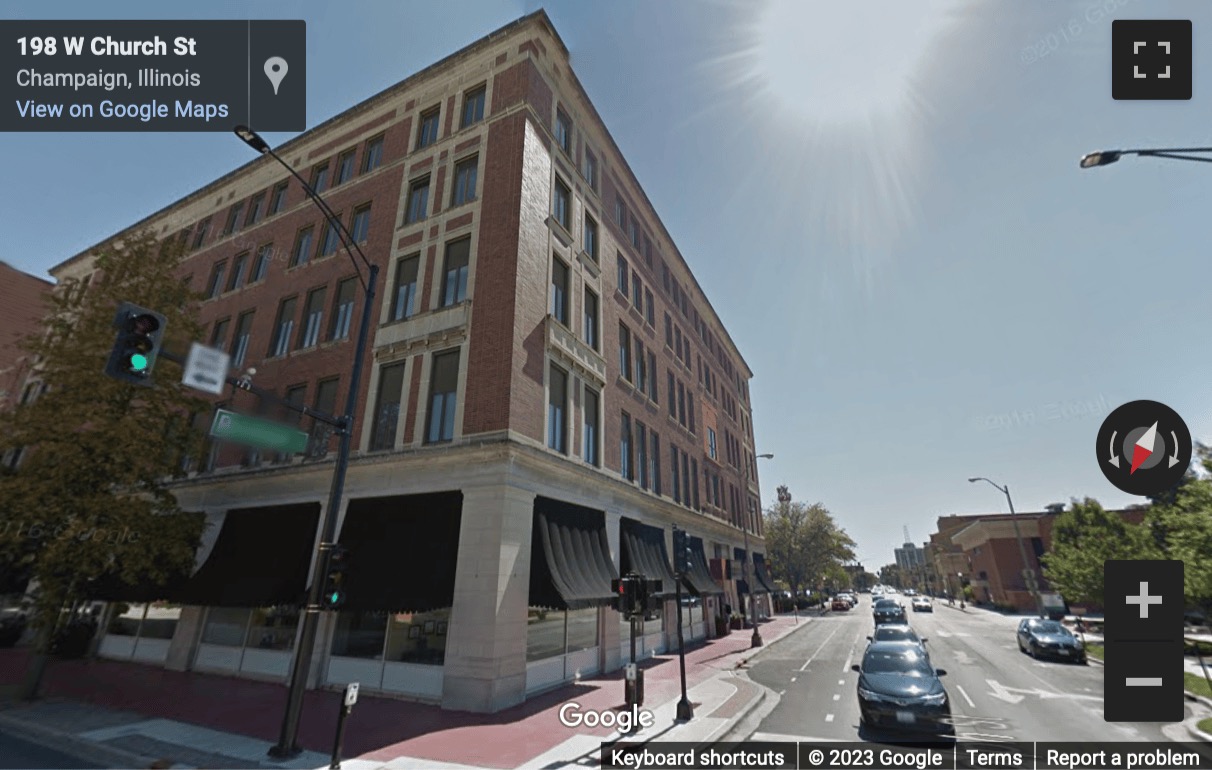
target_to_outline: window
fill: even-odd
[[[649,381],[648,395],[654,403],[658,403],[658,379],[655,353],[649,350],[648,355],[648,383]]]
[[[230,280],[227,287],[227,291],[231,291],[240,288],[244,285],[245,273],[249,255],[248,251],[238,255],[234,259]]]
[[[680,465],[679,467],[678,449],[671,444],[670,449],[672,476],[672,497],[675,502],[681,502]]]
[[[381,136],[372,139],[368,141],[364,152],[362,167],[362,173],[367,173],[376,169],[382,163],[382,158],[384,138]]]
[[[636,354],[636,386],[641,393],[646,392],[648,379],[644,347],[638,334],[634,342]]]
[[[691,490],[692,490],[693,508],[697,510],[701,509],[700,503],[699,486],[699,478],[697,460],[693,458],[691,460],[690,477],[692,481]]]
[[[479,122],[483,119],[486,93],[486,86],[482,85],[474,89],[467,91],[464,95],[464,103],[460,127],[465,128]]]
[[[620,323],[619,328],[619,355],[620,375],[626,380],[630,382],[632,378],[631,343],[630,333],[626,326]]]
[[[353,242],[358,244],[365,243],[368,239],[371,209],[371,205],[366,205],[355,210],[352,218],[350,230]]]
[[[337,166],[337,177],[334,185],[339,185],[349,180],[353,176],[355,167],[355,156],[356,152],[353,148],[339,155]]]
[[[682,382],[680,380],[677,382],[678,410],[678,421],[684,428],[686,425],[685,394],[685,390]]]
[[[395,291],[392,320],[397,321],[411,317],[416,311],[417,283],[420,254],[400,259],[397,264]]]
[[[665,331],[665,340],[666,346],[672,348],[674,343],[673,336],[673,329],[670,313],[664,313]]]
[[[212,220],[208,217],[200,222],[197,230],[195,234],[192,246],[192,250],[196,250],[202,247],[206,237]],[[188,230],[183,232],[183,236],[188,237]]]
[[[553,254],[551,285],[550,312],[553,317],[565,326],[569,326],[569,304],[568,300],[569,282],[569,270],[567,265]]]
[[[718,460],[717,451],[717,436],[715,430],[709,427],[707,430],[708,434],[708,447],[709,457],[713,460]]]
[[[555,184],[555,189],[553,201],[553,215],[557,222],[567,231],[571,231],[570,218],[570,189],[557,177]]]
[[[671,292],[671,284],[670,273],[667,265],[662,261],[661,267],[663,287],[667,294]]]
[[[625,227],[627,209],[621,195],[616,195],[615,206],[615,216],[616,224],[621,228]]]
[[[395,443],[406,364],[401,362],[385,366],[381,370],[374,422],[372,426],[371,451],[394,449]]]
[[[428,146],[437,141],[439,125],[440,105],[422,113],[420,117],[416,148],[418,150]]]
[[[594,262],[598,262],[598,229],[596,221],[586,213],[584,221],[583,250],[592,258]]]
[[[655,313],[654,298],[651,290],[645,288],[645,304],[644,309],[646,322],[651,326],[655,327]]]
[[[568,374],[554,365],[550,365],[548,408],[548,447],[562,453],[567,453],[567,416],[566,411]]]
[[[672,372],[667,372],[667,391],[669,395],[669,413],[670,417],[676,419],[677,413],[676,409],[675,386],[675,379]]]
[[[639,250],[641,241],[640,238],[640,232],[637,220],[633,217],[629,222],[629,231],[631,243],[635,249]]]
[[[651,270],[653,266],[652,249],[651,241],[646,234],[644,237],[644,245],[643,252],[646,264]]]
[[[222,235],[228,235],[239,229],[239,223],[240,217],[243,211],[244,202],[240,201],[233,205],[230,210]]]
[[[430,408],[427,418],[426,442],[431,443],[453,440],[459,364],[459,351],[456,350],[434,355],[432,363]]]
[[[685,452],[681,452],[681,471],[683,486],[682,503],[688,506],[691,504],[690,473],[689,471],[688,456]]]
[[[642,312],[643,308],[643,285],[637,271],[632,270],[632,302],[635,308]]]
[[[339,379],[335,377],[318,382],[317,393],[313,407],[315,411],[322,414],[331,415],[335,412],[339,383]],[[308,453],[322,457],[326,455],[333,429],[330,425],[314,420],[311,427],[311,439]]]
[[[304,312],[304,320],[298,344],[299,349],[313,347],[318,343],[322,326],[323,309],[326,295],[326,287],[320,287],[309,292]]]
[[[688,400],[688,414],[689,430],[691,434],[697,434],[696,428],[694,406],[694,392],[691,390]]]
[[[598,318],[598,297],[593,291],[586,287],[584,291],[583,309],[584,313],[584,341],[595,351],[599,350],[598,343],[598,331],[599,327]]]
[[[315,193],[322,193],[327,187],[329,178],[329,168],[326,163],[313,169],[311,181],[311,186]]]
[[[594,466],[600,466],[599,451],[599,396],[597,392],[586,388],[584,395],[583,414],[584,458],[587,463]]]
[[[478,162],[478,156],[474,156],[456,163],[454,177],[454,189],[452,195],[452,206],[457,206],[472,201],[476,198]]]
[[[278,184],[273,191],[269,214],[276,214],[284,210],[286,205],[289,182],[285,181]]]
[[[223,319],[216,322],[210,340],[210,346],[215,348],[222,349],[225,347],[228,329],[230,325],[230,319]]]
[[[467,296],[467,289],[469,266],[470,238],[465,238],[446,245],[446,261],[444,273],[442,306],[447,307],[465,301]]]
[[[638,420],[635,423],[636,433],[635,437],[636,445],[636,466],[639,484],[642,489],[648,489],[649,485],[647,447],[647,435],[646,426]]]
[[[348,339],[354,306],[357,278],[348,278],[339,283],[334,307],[333,318],[329,336],[329,340]]]
[[[629,286],[628,282],[629,272],[629,268],[628,264],[620,252],[617,256],[617,289],[626,297],[629,293]]]
[[[428,196],[430,179],[426,176],[411,183],[409,190],[408,206],[405,219],[405,224],[411,224],[425,219],[427,215]]]
[[[340,244],[340,230],[335,224],[326,221],[324,227],[320,245],[317,254],[317,259],[330,256],[336,252]]]
[[[254,311],[247,311],[239,316],[234,337],[232,343],[231,353],[233,366],[238,367],[242,366],[245,360],[250,341]]]
[[[265,279],[272,256],[272,244],[265,244],[260,247],[257,252],[253,273],[250,282],[256,282]]]
[[[309,226],[300,230],[296,237],[295,247],[293,251],[290,266],[295,267],[303,265],[307,263],[309,259],[314,231],[314,227]]]
[[[557,143],[565,153],[571,153],[571,121],[565,113],[561,110],[557,109],[555,128],[555,136]]]
[[[264,212],[265,197],[265,193],[263,192],[252,198],[248,210],[244,225],[246,227],[256,224],[261,218]]]
[[[662,495],[660,448],[660,440],[657,431],[651,431],[651,451],[649,455],[649,461],[651,465],[650,473],[652,480],[652,488],[654,493],[658,495]]]
[[[583,175],[587,182],[590,188],[596,190],[597,186],[597,160],[593,153],[586,150],[583,165]]]
[[[212,298],[217,296],[222,292],[224,275],[226,266],[226,260],[221,260],[213,266],[210,281],[207,292],[207,297]]]
[[[297,302],[297,297],[291,297],[281,302],[274,328],[275,332],[268,354],[269,357],[283,356],[288,352],[290,340],[293,331]]]
[[[622,412],[621,419],[620,452],[620,471],[623,478],[629,481],[634,481],[634,471],[632,465],[632,451],[631,420],[630,415],[626,412]]]

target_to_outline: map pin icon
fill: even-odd
[[[277,95],[280,84],[288,72],[288,64],[283,58],[275,56],[267,59],[264,65],[264,70],[274,89],[275,95]]]

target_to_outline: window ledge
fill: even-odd
[[[546,223],[548,227],[564,247],[571,247],[573,240],[572,235],[568,229],[551,215],[547,216]]]
[[[601,268],[596,259],[595,259],[583,249],[577,253],[577,258],[591,275],[595,278],[600,277],[601,272]]]
[[[644,318],[642,312],[635,307],[634,305],[629,303],[629,314],[639,321],[642,326],[644,323]]]

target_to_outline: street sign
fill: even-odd
[[[230,364],[230,355],[221,350],[205,346],[198,343],[193,343],[187,357],[181,382],[191,388],[222,396]]]
[[[344,696],[344,705],[348,707],[354,705],[357,700],[359,689],[359,683],[354,682],[347,685]]]
[[[224,409],[217,409],[209,434],[215,438],[235,443],[287,453],[301,453],[307,448],[308,434],[289,425],[240,414]]]

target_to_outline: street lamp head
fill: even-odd
[[[1108,165],[1119,160],[1122,154],[1122,151],[1099,151],[1086,154],[1080,159],[1080,168],[1086,168]]]
[[[235,126],[234,132],[238,137],[253,149],[261,154],[265,154],[269,152],[269,145],[255,132],[246,126],[242,125]]]
[[[967,480],[971,483],[974,483],[983,479],[976,477],[971,477]]]
[[[761,459],[773,459],[774,455],[773,453],[766,453],[764,454],[758,454],[757,457]]]

